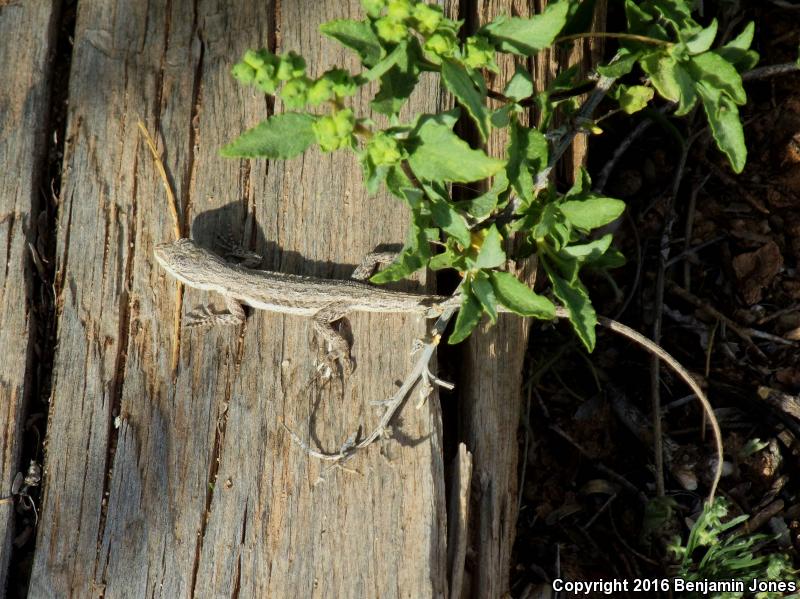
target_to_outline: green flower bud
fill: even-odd
[[[317,106],[331,99],[333,95],[333,85],[331,81],[324,76],[315,82],[308,91],[307,102],[313,106]]]
[[[248,50],[245,54],[242,61],[250,66],[254,69],[258,69],[266,64],[276,64],[278,60],[277,57],[266,49],[262,49],[258,51]]]
[[[412,13],[412,6],[410,0],[389,0],[387,15],[389,18],[398,22],[404,21],[410,17]]]
[[[287,108],[294,109],[303,108],[307,101],[307,97],[311,81],[305,77],[300,77],[289,80],[281,89],[280,96]]]
[[[442,19],[443,13],[442,8],[436,5],[428,5],[423,3],[419,3],[414,7],[413,14],[416,24],[417,30],[424,35],[430,35],[435,31]]]
[[[408,30],[407,26],[404,23],[396,21],[387,17],[382,17],[375,22],[375,26],[379,37],[388,42],[392,42],[396,43],[402,41],[407,36]]]
[[[277,81],[272,77],[266,76],[261,76],[259,72],[256,77],[255,82],[256,86],[262,91],[267,94],[271,95],[275,93],[277,88]]]
[[[376,166],[398,164],[404,157],[403,152],[396,139],[383,133],[377,133],[370,141],[367,148],[370,157]]]
[[[235,64],[231,72],[233,77],[238,81],[246,85],[252,83],[256,77],[256,70],[248,64],[244,62],[240,62]]]
[[[302,56],[299,55],[292,51],[284,55],[280,59],[280,63],[277,69],[277,79],[284,81],[295,78],[302,77],[305,73],[306,63]]]
[[[337,134],[341,139],[349,138],[353,133],[355,125],[355,118],[352,109],[344,109],[335,113],[333,117],[336,128]]]
[[[329,116],[324,116],[317,119],[312,125],[312,129],[315,135],[317,141],[322,151],[329,152],[337,149],[340,145],[340,140],[336,131],[336,124],[333,117]]]
[[[386,5],[386,0],[361,0],[362,6],[366,12],[370,17],[376,18],[380,16],[382,12]]]
[[[339,97],[345,97],[354,95],[356,92],[358,87],[356,82],[352,75],[347,71],[342,69],[331,69],[324,74],[324,76],[332,85],[333,92]]]
[[[325,152],[329,152],[350,145],[355,124],[355,118],[352,110],[348,109],[344,109],[337,112],[330,116],[325,116],[318,118],[312,126],[315,136],[320,147]]]
[[[467,39],[465,49],[465,55],[463,61],[464,65],[471,68],[487,68],[494,71],[498,70],[495,61],[495,49],[486,38],[478,36],[472,36]]]
[[[431,36],[424,44],[424,50],[434,62],[439,63],[442,58],[453,56],[457,48],[457,42],[455,36],[446,32],[439,32]]]

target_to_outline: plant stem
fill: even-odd
[[[641,42],[654,45],[671,46],[672,42],[635,34],[607,32],[586,32],[573,34],[557,38],[554,43],[559,43],[570,40],[588,38],[610,38]]]

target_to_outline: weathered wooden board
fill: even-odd
[[[459,382],[462,409],[459,414],[461,428],[460,437],[473,454],[473,474],[474,502],[470,514],[470,537],[473,554],[472,567],[465,573],[472,597],[502,597],[509,591],[509,577],[518,510],[518,436],[523,394],[523,368],[531,321],[505,314],[493,328],[484,323],[465,343],[462,355],[463,365]],[[582,46],[568,52],[542,52],[529,63],[537,89],[544,89],[557,73],[568,65],[577,64],[583,59]],[[540,12],[547,5],[545,1],[525,2],[518,0],[492,0],[468,5],[473,9],[472,17],[479,27],[499,14],[527,15]],[[519,278],[533,285],[536,278],[536,265],[532,260],[509,267]],[[494,156],[502,156],[508,140],[503,131],[496,131],[487,145],[487,151]],[[586,146],[580,139],[568,158],[567,177],[583,162]],[[508,56],[499,62],[501,73],[498,84],[489,85],[498,89],[514,73],[514,65]],[[595,10],[604,15],[604,3],[599,1]]]
[[[182,291],[152,263],[152,246],[175,237],[159,176],[136,128],[140,118],[157,139],[178,203],[182,229],[204,242],[231,225],[237,236],[265,254],[265,267],[340,278],[377,243],[402,241],[404,217],[398,204],[385,196],[366,199],[354,158],[311,153],[286,163],[223,161],[216,148],[265,116],[265,101],[260,95],[237,87],[227,73],[231,64],[246,48],[277,42],[279,49],[301,51],[318,72],[345,56],[339,48],[318,36],[318,22],[357,14],[358,2],[178,0],[164,3],[80,1],[70,84],[70,107],[57,247],[58,329],[42,508],[30,597],[439,597],[445,594],[444,486],[439,409],[435,397],[419,410],[407,408],[392,438],[348,463],[346,469],[330,469],[306,457],[283,430],[283,424],[333,450],[360,425],[372,426],[379,416],[371,401],[386,397],[412,364],[407,350],[426,327],[420,319],[377,315],[351,318],[357,371],[344,388],[335,381],[323,389],[308,384],[315,356],[308,346],[309,324],[298,318],[256,313],[240,329],[183,332],[180,315],[208,298],[192,290]],[[428,82],[414,100],[415,107],[434,109],[441,100],[437,85]]]
[[[20,467],[23,415],[31,389],[31,359],[33,355],[32,324],[32,278],[34,270],[28,245],[35,242],[41,194],[49,189],[48,182],[42,180],[46,152],[50,83],[50,65],[56,37],[54,22],[56,2],[42,0],[21,2],[0,7],[0,128],[0,355],[0,536],[0,596],[6,587],[13,529],[14,505],[9,499],[13,480]]]

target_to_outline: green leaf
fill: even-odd
[[[429,238],[425,220],[420,213],[413,213],[413,217],[407,240],[402,250],[391,264],[374,275],[370,279],[371,283],[381,284],[402,279],[423,267],[431,255],[429,243]]]
[[[687,114],[694,105],[697,99],[694,80],[683,66],[674,58],[658,50],[643,58],[640,62],[642,68],[649,77],[653,85],[660,95],[664,98],[679,103],[675,114],[679,116]]]
[[[475,198],[467,200],[463,200],[456,203],[459,209],[467,213],[471,216],[479,221],[488,217],[498,205],[500,195],[508,189],[509,183],[504,171],[500,171],[493,177],[492,187],[485,193]]]
[[[561,31],[562,36],[589,31],[594,15],[596,0],[583,0],[576,2],[570,2],[570,8],[566,26]]]
[[[445,181],[470,182],[484,179],[498,172],[504,165],[504,161],[488,157],[483,151],[470,148],[468,144],[452,132],[448,126],[440,124],[432,119],[422,121],[416,132],[416,136],[409,143],[409,156],[408,161],[414,174],[421,180],[445,182]]]
[[[754,34],[754,24],[751,20],[739,35],[728,43],[713,52],[717,54],[729,63],[733,64],[737,71],[742,72],[752,69],[758,63],[759,57],[758,53],[750,49]]]
[[[654,97],[654,89],[644,86],[636,85],[634,86],[621,86],[616,98],[622,110],[627,114],[632,114],[645,108],[650,100]]]
[[[571,258],[581,261],[591,261],[599,258],[604,255],[609,248],[613,237],[610,233],[598,239],[584,244],[569,245],[561,249],[561,253]]]
[[[418,81],[419,69],[417,62],[422,56],[421,49],[416,38],[412,38],[410,42],[404,41],[396,47],[397,54],[394,64],[380,76],[381,87],[371,102],[371,107],[377,112],[390,116],[397,114],[416,86]]]
[[[506,259],[506,255],[502,247],[502,237],[497,228],[493,223],[487,233],[481,246],[474,264],[476,268],[488,269],[497,267],[503,265]]]
[[[488,113],[484,103],[485,95],[478,90],[464,66],[454,60],[446,59],[442,63],[441,74],[443,83],[453,94],[467,111],[476,124],[481,137],[485,141],[489,135]]]
[[[690,54],[694,55],[706,52],[712,45],[717,33],[718,27],[718,23],[716,19],[713,19],[709,26],[691,35],[685,42],[686,47]]]
[[[696,23],[691,17],[691,10],[688,4],[682,0],[650,0],[649,4],[651,5],[679,32],[698,27]]]
[[[428,185],[423,183],[424,188],[430,201],[430,205],[431,215],[436,225],[456,239],[465,247],[469,247],[471,240],[471,236],[468,224],[464,216],[460,214],[452,203],[448,201],[446,189],[443,186],[435,184]]]
[[[519,65],[515,65],[515,73],[509,81],[503,93],[507,97],[518,102],[531,96],[534,92],[534,87],[532,78],[529,72]]]
[[[619,78],[630,73],[633,68],[642,55],[642,52],[635,52],[622,48],[618,53],[617,59],[607,65],[601,65],[597,67],[597,72],[606,77]]]
[[[501,16],[482,28],[479,32],[487,36],[498,50],[526,56],[532,56],[542,49],[551,45],[566,23],[571,3],[567,0],[561,0],[549,3],[542,13],[529,18]]]
[[[720,56],[712,52],[709,52],[692,57],[688,64],[691,75],[698,83],[702,82],[706,86],[718,89],[728,95],[737,105],[744,105],[747,100],[740,75],[733,65]]]
[[[574,227],[585,230],[591,230],[605,225],[613,221],[623,213],[626,205],[622,200],[604,197],[595,197],[583,201],[577,200],[564,201],[558,204],[558,209]]]
[[[518,195],[527,202],[533,202],[534,176],[546,166],[548,158],[548,145],[545,136],[537,130],[523,126],[515,120],[511,123],[509,143],[507,149],[508,162],[506,168],[506,174],[511,185]]]
[[[471,287],[474,294],[480,302],[484,310],[488,315],[493,325],[497,320],[497,300],[491,283],[487,274],[482,271],[478,271],[473,279],[471,283]]]
[[[509,273],[500,271],[491,271],[490,278],[497,300],[510,311],[519,315],[548,320],[555,318],[555,307],[550,300],[537,294],[525,284]]]
[[[743,129],[737,107],[731,99],[717,89],[708,87],[704,82],[697,87],[703,102],[704,110],[708,119],[712,134],[719,148],[728,158],[734,172],[739,173],[743,170],[747,157],[747,149],[745,143]]]
[[[360,160],[365,185],[368,195],[373,196],[378,192],[381,183],[386,177],[388,171],[388,167],[384,165],[376,166],[370,157],[365,151]]]
[[[597,323],[597,316],[584,286],[577,279],[571,283],[559,276],[546,260],[542,260],[546,272],[553,286],[553,292],[562,303],[568,311],[570,321],[574,330],[589,352],[593,351],[596,343],[596,335],[595,330]]]
[[[388,55],[383,58],[368,70],[359,76],[368,81],[373,81],[377,80],[401,61],[405,63],[406,58],[408,51],[407,44],[404,42],[397,45]]]
[[[320,25],[320,32],[338,41],[345,46],[355,51],[359,56],[364,64],[369,67],[377,63],[383,55],[384,51],[377,36],[367,22],[347,19],[340,19],[327,22]]]
[[[448,344],[457,344],[465,339],[479,323],[482,315],[482,307],[480,302],[474,295],[468,285],[462,285],[462,303],[458,313],[453,331],[448,339]]]
[[[300,154],[306,150],[315,140],[312,125],[315,121],[314,116],[302,113],[289,112],[272,116],[258,125],[248,130],[231,143],[223,147],[220,151],[221,156],[230,158],[234,157],[280,159],[288,159]]]

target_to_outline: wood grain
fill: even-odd
[[[42,180],[47,146],[47,123],[50,110],[50,66],[56,35],[54,24],[54,2],[44,0],[0,6],[0,155],[0,297],[0,346],[3,356],[0,362],[0,498],[9,498],[14,477],[22,467],[20,463],[24,410],[31,394],[34,351],[32,333],[34,328],[33,265],[28,244],[35,244],[41,194],[48,189],[48,182]],[[0,501],[0,596],[5,588],[13,537],[14,504],[10,501]]]
[[[240,329],[182,332],[180,317],[207,298],[200,292],[179,289],[152,261],[152,246],[175,235],[162,183],[136,127],[140,118],[156,140],[177,199],[180,230],[206,242],[227,228],[265,255],[265,268],[330,277],[348,277],[349,267],[379,243],[403,241],[405,216],[398,202],[383,195],[366,199],[354,157],[311,153],[284,163],[220,160],[217,147],[266,116],[264,97],[236,86],[227,71],[244,49],[273,43],[305,54],[315,75],[347,55],[317,32],[319,22],[361,14],[356,1],[338,3],[175,0],[166,4],[88,0],[80,2],[70,85],[70,107],[57,247],[58,336],[47,448],[45,486],[30,597],[444,597],[446,592],[445,516],[440,413],[435,395],[419,411],[407,406],[390,439],[334,470],[307,458],[282,429],[282,423],[334,450],[359,426],[370,427],[380,416],[371,402],[385,398],[413,363],[407,351],[426,326],[418,317],[359,315],[351,318],[357,372],[347,384],[309,385],[315,355],[308,345],[310,326],[305,319],[257,312]],[[412,100],[413,110],[434,110],[446,100],[429,77]]]
[[[528,345],[531,321],[511,315],[502,315],[495,326],[481,325],[466,342],[461,358],[463,366],[458,384],[461,394],[460,437],[473,454],[473,506],[470,512],[471,549],[474,553],[474,563],[465,574],[469,581],[472,597],[503,597],[509,590],[509,577],[518,510],[518,432],[522,407],[523,366]],[[526,64],[531,70],[537,91],[544,89],[560,70],[583,60],[582,47],[568,52],[542,51]],[[472,18],[478,27],[502,13],[523,16],[541,12],[546,2],[527,2],[520,0],[492,0],[469,5],[473,8]],[[499,90],[514,72],[514,61],[507,54],[498,62],[501,72],[499,76],[489,78],[488,85]],[[529,260],[509,267],[517,277],[533,286],[536,280],[536,262]],[[508,140],[506,131],[497,129],[487,143],[487,151],[494,156],[502,155]],[[568,157],[566,171],[569,178],[582,162],[585,154],[585,143],[581,141]],[[604,3],[598,2],[597,9],[600,15],[605,13]]]

